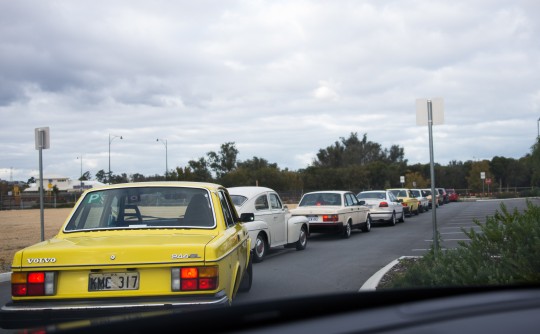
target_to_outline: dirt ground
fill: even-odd
[[[27,210],[6,210],[0,211],[0,273],[10,271],[11,262],[16,251],[41,241],[41,230],[40,209],[29,209]],[[44,231],[45,239],[53,237],[58,231],[71,211],[71,208],[64,208],[60,209],[44,209]]]

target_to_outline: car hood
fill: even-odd
[[[18,251],[13,260],[13,269],[20,268],[31,268],[77,266],[109,266],[151,264],[176,263],[206,261],[205,252],[206,246],[214,237],[213,235],[195,234],[171,234],[167,235],[162,234],[158,235],[123,235],[85,236],[77,236],[51,239]]]

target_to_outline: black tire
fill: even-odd
[[[352,228],[350,220],[344,227],[343,234],[343,238],[350,238],[352,232]]]
[[[306,248],[307,244],[307,230],[305,226],[305,225],[301,227],[299,238],[295,245],[296,245],[296,250],[303,250]]]
[[[398,221],[401,223],[404,223],[405,221],[405,213],[403,210],[401,216]]]
[[[394,211],[392,214],[391,220],[390,218],[389,222],[391,226],[395,226],[396,224],[396,214]]]
[[[249,292],[252,286],[253,276],[252,261],[251,256],[247,267],[239,287],[239,292]]]
[[[366,232],[366,233],[371,231],[371,227],[372,221],[371,217],[368,213],[366,221],[362,226],[361,229],[362,232]]]
[[[419,213],[419,207],[421,206],[418,206],[414,212],[414,215],[418,215]]]
[[[255,241],[255,246],[253,250],[253,261],[257,263],[262,262],[267,251],[268,245],[266,239],[266,237],[261,233],[259,233]]]

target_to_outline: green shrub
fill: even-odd
[[[493,217],[488,217],[484,225],[475,219],[475,223],[480,229],[480,233],[472,229],[463,231],[470,238],[470,242],[460,242],[458,248],[444,251],[431,249],[423,258],[411,264],[406,270],[399,274],[386,284],[384,288],[401,288],[424,287],[498,285],[533,283],[540,283],[540,208],[527,201],[527,209],[521,214],[516,208],[512,213],[502,204]]]

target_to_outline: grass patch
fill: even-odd
[[[458,248],[444,251],[432,249],[423,257],[415,261],[400,262],[402,268],[391,273],[389,278],[378,287],[383,288],[411,288],[467,286],[506,285],[540,283],[540,208],[527,201],[527,209],[521,213],[516,209],[509,212],[503,203],[492,217],[487,217],[486,224],[482,224],[477,220],[473,221],[481,230],[477,232],[472,229],[462,231],[470,238],[470,242],[460,242]]]

